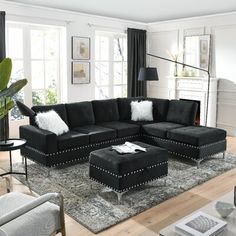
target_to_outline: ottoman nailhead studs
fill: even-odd
[[[121,190],[115,188],[107,185],[103,183],[98,180],[93,178],[94,177],[89,177],[89,178],[98,183],[103,184],[101,185],[105,186],[114,191],[120,193],[128,191],[132,189],[140,186],[151,182],[158,179],[166,177],[168,175],[163,175],[152,179],[148,181],[143,182],[138,184],[136,184],[127,188],[125,188]]]
[[[89,165],[101,171],[111,175],[117,178],[123,178],[137,173],[142,172],[146,169],[143,168],[139,169],[138,170],[129,172],[124,174],[125,175],[120,175],[114,174],[114,173],[100,167],[96,165],[92,164]],[[159,166],[168,164],[168,161],[166,161],[150,166],[146,167],[149,169],[151,169]]]

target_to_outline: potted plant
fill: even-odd
[[[15,105],[13,100],[12,97],[24,87],[27,83],[27,79],[25,79],[19,80],[14,83],[13,83],[8,87],[9,82],[10,80],[12,69],[12,60],[9,58],[5,58],[0,64],[0,145],[5,145],[10,144],[6,141],[9,137],[9,130],[8,113],[14,106]]]

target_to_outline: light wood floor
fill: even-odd
[[[163,228],[179,219],[203,206],[230,191],[231,191],[236,184],[236,168],[230,171],[190,190],[182,194],[152,208],[119,224],[96,235],[103,236],[118,236],[125,235],[146,236],[158,235],[158,232]],[[94,234],[68,216],[66,216],[66,230],[68,236],[90,236]],[[34,194],[29,189],[14,178],[12,178],[13,187],[13,191],[18,191],[30,194]],[[227,152],[236,154],[236,137],[228,137],[228,143]],[[0,167],[3,167],[9,164],[7,153],[0,153]],[[6,193],[3,182],[0,186],[0,194]],[[19,154],[17,151],[13,156],[15,159],[19,158]]]

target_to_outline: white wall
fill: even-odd
[[[95,95],[94,82],[94,72],[93,68],[94,64],[94,40],[95,30],[103,30],[124,32],[128,27],[135,28],[146,29],[146,24],[135,22],[111,18],[91,15],[86,14],[67,11],[53,9],[34,6],[27,5],[4,1],[0,0],[0,7],[1,11],[6,11],[6,20],[22,21],[22,22],[43,24],[63,26],[66,27],[67,53],[67,57],[65,61],[67,64],[67,72],[63,82],[63,89],[65,90],[66,98],[63,100],[70,102],[77,101],[90,100],[94,99]],[[71,37],[74,36],[91,37],[91,83],[83,85],[71,85]],[[91,24],[92,26],[87,25]]]
[[[212,34],[212,55],[211,53],[212,69],[211,74],[219,79],[218,89],[217,116],[217,126],[226,129],[229,135],[236,136],[236,126],[234,114],[236,114],[236,72],[235,68],[236,64],[236,13],[224,14],[170,21],[153,23],[148,25],[147,29],[149,33],[148,42],[149,48],[149,52],[155,54],[165,57],[169,57],[166,51],[171,51],[176,47],[179,51],[183,51],[183,40],[185,35],[189,35]],[[173,65],[170,63],[156,59],[151,59],[151,65],[159,67],[158,68],[160,80],[154,83],[150,83],[148,87],[148,95],[164,98],[168,98],[168,76],[173,74]],[[182,58],[178,61],[182,61]]]

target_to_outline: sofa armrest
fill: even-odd
[[[56,134],[46,130],[41,129],[31,125],[20,126],[20,138],[22,138],[26,140],[27,141],[26,145],[34,148],[45,153],[52,153],[57,151],[57,136]]]

